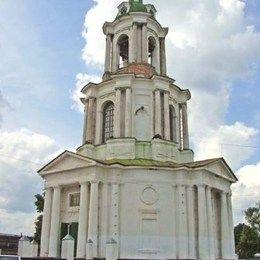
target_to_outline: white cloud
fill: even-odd
[[[243,221],[242,215],[243,211],[247,209],[249,207],[255,206],[255,203],[260,201],[260,162],[259,162],[254,165],[248,165],[243,167],[236,172],[237,178],[238,176],[239,182],[236,184],[234,184],[232,189],[233,191],[233,208],[235,220],[235,224]]]
[[[58,148],[53,139],[43,135],[35,133],[27,129],[21,129],[13,132],[0,132],[0,191],[0,213],[1,217],[0,222],[0,228],[3,232],[12,233],[23,232],[32,234],[35,220],[34,195],[42,192],[42,188],[43,184],[41,179],[36,172],[41,166],[49,160],[49,155],[54,153]]]
[[[5,111],[11,108],[10,105],[4,97],[1,92],[0,90],[0,126],[1,128],[1,124],[3,119],[3,115]]]
[[[1,216],[0,221],[1,233],[16,234],[20,235],[18,234],[22,233],[25,235],[33,235],[35,231],[34,228],[34,219],[35,221],[37,215],[34,213],[11,212],[9,212],[3,209],[0,209],[0,214]]]
[[[253,137],[257,134],[257,130],[253,128],[250,128],[239,122],[234,123],[236,124],[230,125],[222,125],[215,129],[211,129],[203,138],[197,141],[197,150],[196,157],[200,159],[215,157],[224,157],[231,166],[232,168],[236,168],[241,165],[243,161],[249,158],[255,152],[252,148],[242,147],[239,145],[243,145],[247,146],[252,145]]]
[[[76,87],[72,90],[71,97],[73,101],[73,103],[72,108],[82,112],[84,111],[84,108],[82,103],[80,100],[81,97],[85,97],[84,96],[81,92],[82,88],[87,84],[90,82],[97,83],[101,81],[101,77],[95,75],[91,75],[80,73],[79,72],[76,76]]]

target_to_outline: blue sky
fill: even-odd
[[[100,68],[103,62],[103,50],[105,39],[102,33],[101,25],[115,16],[116,6],[120,1],[95,0],[97,2],[86,0],[0,0],[0,191],[0,232],[17,233],[31,229],[34,212],[32,195],[41,191],[42,183],[35,171],[61,149],[73,149],[81,143],[83,116],[77,109],[77,103],[71,97],[77,95],[78,83],[75,77],[80,73],[87,79],[101,76]],[[158,18],[164,26],[170,26],[170,31],[167,42],[168,66],[169,75],[174,77],[180,85],[191,90],[193,96],[189,107],[191,140],[198,159],[220,156],[224,155],[243,181],[236,186],[233,193],[238,197],[234,201],[235,219],[240,222],[242,209],[260,199],[260,193],[256,191],[260,186],[260,149],[225,146],[224,143],[246,146],[260,147],[259,131],[260,127],[260,107],[259,103],[260,93],[260,0],[202,0],[200,6],[192,0],[185,1],[151,0],[158,10]],[[219,6],[219,11],[211,6],[212,1]],[[250,182],[251,178],[255,178],[255,185]],[[16,192],[12,191],[15,184],[18,188]],[[20,193],[26,195],[17,200]],[[13,223],[25,219],[18,225]],[[12,228],[6,227],[10,224]]]

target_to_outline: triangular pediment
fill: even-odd
[[[44,175],[48,174],[53,173],[68,171],[79,169],[96,165],[96,161],[86,157],[69,151],[65,151],[50,162],[38,171],[39,175]]]
[[[222,178],[226,179],[232,182],[234,182],[238,181],[238,180],[233,172],[226,162],[223,158],[221,158],[213,162],[208,164],[206,167],[207,170]]]

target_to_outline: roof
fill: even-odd
[[[140,158],[132,159],[121,159],[103,160],[95,159],[66,150],[43,167],[37,172],[39,173],[46,169],[50,165],[61,159],[65,156],[71,156],[82,160],[88,162],[93,162],[92,166],[99,164],[100,165],[109,166],[118,165],[128,167],[149,167],[168,168],[177,169],[182,168],[195,169],[207,166],[218,162],[225,166],[227,170],[228,170],[235,180],[238,180],[233,172],[224,159],[225,158],[216,158],[198,161],[186,163],[177,163],[169,161],[163,162],[150,159],[144,159]]]
[[[146,12],[147,14],[147,9],[145,5],[144,5],[142,0],[137,1],[139,2],[132,0],[130,0],[130,8],[129,12]]]

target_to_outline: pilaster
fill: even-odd
[[[161,74],[165,76],[167,75],[166,62],[166,58],[165,43],[165,38],[163,37],[164,38],[160,38],[160,62],[161,70]]]
[[[105,72],[111,72],[111,53],[112,39],[112,35],[110,34],[109,33],[106,37],[106,49],[105,64]]]
[[[206,192],[207,207],[208,223],[208,235],[209,253],[209,259],[215,259],[215,243],[214,238],[215,238],[214,234],[213,217],[212,199],[212,192],[211,187],[207,187]]]
[[[201,259],[208,259],[209,256],[208,251],[208,239],[207,220],[206,191],[206,186],[204,185],[199,185],[198,188],[198,254],[199,252],[198,257]]]
[[[80,191],[80,204],[79,217],[78,236],[77,254],[77,258],[85,258],[86,254],[86,248],[87,234],[87,230],[88,214],[87,216],[88,208],[88,183],[86,182],[82,183],[81,182]]]
[[[235,259],[235,246],[234,229],[233,217],[232,206],[232,202],[231,198],[232,196],[231,192],[227,194],[228,213],[229,219],[230,238],[230,259]]]
[[[164,92],[164,137],[166,140],[170,140],[170,121],[169,104],[169,94],[168,92]],[[172,130],[175,131],[175,129]]]
[[[195,194],[194,187],[192,186],[188,186],[187,189],[187,200],[188,218],[188,226],[189,244],[189,259],[195,259],[197,258],[196,253],[196,248],[195,229],[195,211],[194,198]]]
[[[132,112],[132,97],[131,88],[126,88],[126,94],[125,111],[125,137],[131,137],[132,135],[132,122],[131,118]]]
[[[48,189],[45,189],[44,203],[43,218],[42,222],[41,241],[41,247],[40,256],[45,257],[49,256],[48,255],[49,249],[49,239],[50,233],[51,215],[51,211],[52,189],[50,188],[46,188]]]
[[[91,181],[90,192],[90,196],[89,215],[88,236],[88,241],[92,241],[93,257],[97,257],[98,251],[98,201],[99,183],[94,181],[92,183]]]
[[[178,252],[178,257],[181,259],[187,259],[188,257],[188,232],[187,213],[186,194],[186,187],[183,185],[179,185],[178,187],[177,185],[178,203]]]
[[[162,114],[161,107],[161,99],[160,90],[156,90],[155,93],[155,135],[157,134],[161,136],[162,136],[161,118]]]
[[[230,231],[228,223],[229,217],[228,218],[227,201],[227,193],[223,191],[222,191],[220,195],[221,199],[221,253],[223,259],[229,259],[230,255]]]
[[[118,88],[119,89],[116,89],[115,107],[114,122],[114,137],[118,138],[121,137],[121,128],[120,130],[121,124],[121,89]]]
[[[52,205],[51,220],[50,230],[49,249],[49,253],[48,257],[58,257],[59,255],[59,239],[60,219],[60,202],[61,192],[61,188],[60,186],[56,186],[55,188],[54,186],[53,197]]]

